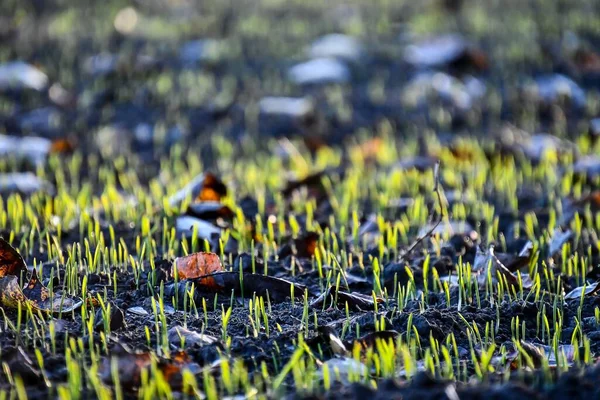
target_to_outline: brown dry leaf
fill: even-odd
[[[201,252],[197,252],[184,257],[179,257],[175,259],[175,268],[173,272],[174,275],[176,270],[179,279],[193,279],[208,275],[217,272],[221,272],[223,269],[218,255],[214,253]]]
[[[3,307],[17,308],[19,303],[25,303],[27,299],[21,290],[17,276],[11,275],[0,279],[0,300]]]
[[[50,148],[50,153],[56,153],[60,154],[69,153],[73,152],[75,149],[75,145],[72,140],[71,140],[67,138],[60,138],[53,141]]]
[[[23,273],[27,272],[27,268],[25,263],[22,257],[12,245],[2,238],[0,238],[0,277],[3,277],[13,275],[19,277],[23,271]]]
[[[572,62],[579,72],[584,73],[596,73],[600,72],[600,56],[599,54],[588,49],[581,48],[577,49],[572,58]]]
[[[207,202],[196,203],[190,204],[185,214],[202,220],[209,221],[214,221],[220,219],[227,221],[232,221],[235,216],[235,214],[229,207],[218,202],[206,201]]]
[[[222,197],[226,196],[227,192],[227,189],[223,182],[219,179],[213,174],[207,171],[201,190],[196,199],[200,201],[220,201]]]
[[[373,163],[377,161],[377,156],[381,153],[384,143],[382,139],[378,137],[374,137],[360,144],[353,147],[350,151],[355,157],[359,157],[367,164]]]
[[[117,372],[120,382],[124,389],[131,389],[137,387],[141,382],[141,376],[142,370],[149,368],[152,364],[153,357],[151,353],[133,353],[122,347],[114,351],[112,357],[105,357],[99,369],[100,377],[104,382],[109,383],[113,382],[112,365],[113,361],[117,363]]]
[[[17,308],[19,303],[31,305],[34,310],[39,310],[44,312],[53,313],[70,312],[78,308],[82,305],[83,301],[74,297],[63,295],[59,292],[55,293],[53,297],[48,289],[42,285],[37,276],[35,269],[27,286],[22,290],[19,284],[18,279],[15,275],[5,277],[0,280],[0,297],[1,303],[4,307]]]
[[[133,352],[122,345],[118,345],[112,352],[111,357],[104,358],[99,370],[100,376],[103,381],[107,383],[112,383],[113,379],[113,362],[116,362],[116,367],[120,382],[124,389],[128,391],[135,389],[140,386],[142,371],[150,368],[154,361],[166,380],[174,390],[180,390],[183,382],[183,370],[187,369],[196,374],[202,371],[200,366],[192,361],[186,353],[182,351],[173,353],[170,359],[160,359],[148,352]]]
[[[26,299],[34,308],[45,312],[54,313],[67,313],[77,309],[83,304],[83,300],[79,298],[70,296],[62,292],[57,292],[53,294],[39,281],[36,270],[33,270],[32,275],[27,285],[23,288],[22,293]]]
[[[179,206],[183,200],[190,196],[191,196],[193,202],[196,201],[220,201],[222,197],[227,196],[227,188],[225,184],[211,172],[207,172],[197,176],[184,187],[172,196],[169,199],[169,204],[173,207]]]
[[[91,307],[100,307],[100,302],[97,297],[93,297],[92,295],[88,293],[88,297],[86,299],[86,306]]]
[[[266,296],[268,294],[272,302],[280,302],[291,296],[292,290],[292,286],[294,286],[294,298],[303,298],[306,287],[300,284],[295,283],[279,278],[256,274],[243,274],[242,278],[240,283],[240,274],[236,272],[218,272],[211,275],[200,277],[194,281],[199,289],[214,291],[219,291],[231,294],[232,289],[236,295],[242,295],[250,298],[255,294],[258,296]]]

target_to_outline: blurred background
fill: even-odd
[[[598,133],[593,120],[599,109],[600,59],[600,2],[589,0],[472,1],[464,0],[397,1],[235,0],[140,0],[136,1],[24,0],[3,0],[0,5],[0,131],[5,135],[0,142],[0,155],[22,150],[35,160],[46,152],[78,149],[108,159],[124,155],[140,159],[140,174],[155,175],[159,159],[178,143],[197,152],[205,164],[211,165],[214,144],[249,151],[266,146],[271,138],[295,138],[313,152],[325,145],[337,145],[358,136],[385,129],[399,137],[466,134],[486,137],[508,123],[531,132],[548,132],[560,137]],[[37,136],[50,141],[17,141],[22,137]]]

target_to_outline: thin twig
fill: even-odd
[[[434,192],[436,193],[438,201],[440,208],[440,215],[437,221],[431,228],[427,233],[417,239],[406,251],[400,258],[399,261],[400,262],[404,261],[409,254],[425,239],[431,237],[436,228],[440,225],[443,220],[445,216],[444,208],[442,202],[440,190],[439,175],[440,161],[438,160],[435,165],[434,170]]]

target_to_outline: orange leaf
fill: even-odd
[[[11,275],[18,276],[23,272],[27,272],[27,268],[25,263],[22,257],[7,241],[0,237],[0,277],[3,277]]]
[[[214,253],[198,252],[199,253],[194,253],[184,257],[180,257],[175,260],[175,266],[177,273],[178,279],[192,279],[222,271],[223,269],[218,255]]]
[[[196,200],[201,201],[220,201],[227,193],[227,189],[223,182],[219,179],[213,174],[207,171],[201,189],[198,195]]]

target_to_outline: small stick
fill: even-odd
[[[438,160],[435,165],[434,170],[434,192],[436,193],[438,201],[440,208],[440,215],[437,221],[431,228],[427,233],[417,239],[406,251],[400,258],[399,261],[400,262],[404,261],[407,256],[426,238],[431,237],[436,228],[440,225],[443,220],[445,216],[444,208],[442,203],[440,190],[439,175],[440,161]]]

